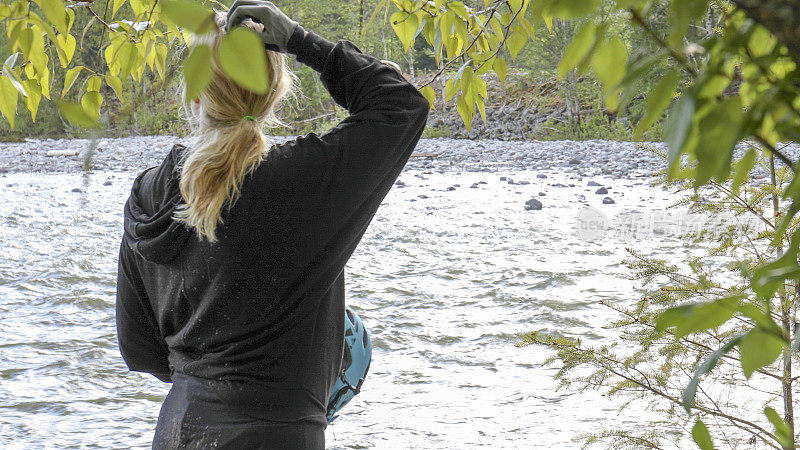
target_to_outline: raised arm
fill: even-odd
[[[321,134],[312,133],[272,148],[265,162],[253,175],[254,180],[245,189],[256,191],[240,198],[245,204],[240,209],[247,216],[246,221],[269,230],[291,230],[293,238],[269,257],[276,261],[286,260],[307,270],[302,279],[316,279],[307,275],[318,269],[327,273],[319,279],[333,279],[340,273],[381,203],[405,165],[423,132],[430,106],[424,96],[395,69],[373,57],[363,53],[350,41],[340,40],[334,43],[297,25],[288,24],[268,1],[242,0],[249,3],[233,7],[229,15],[233,23],[251,17],[265,24],[284,21],[273,29],[292,30],[289,36],[262,35],[268,45],[272,44],[296,56],[297,60],[320,73],[320,80],[337,104],[348,110],[349,116],[337,125]]]

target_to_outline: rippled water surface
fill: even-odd
[[[626,428],[640,427],[647,413],[635,408],[618,415],[619,400],[610,401],[597,394],[557,391],[552,376],[556,369],[539,365],[550,354],[541,348],[515,348],[520,333],[540,328],[593,340],[608,339],[608,332],[601,327],[614,318],[598,301],[632,302],[638,295],[623,264],[626,246],[634,245],[645,253],[676,259],[686,251],[676,237],[663,236],[633,241],[614,237],[588,242],[575,233],[576,215],[587,204],[610,217],[623,211],[659,211],[676,198],[639,180],[591,179],[612,187],[613,205],[604,205],[585,180],[576,180],[550,170],[548,179],[538,179],[535,172],[423,172],[408,169],[399,178],[406,184],[392,189],[346,269],[348,302],[359,311],[373,335],[375,347],[372,366],[363,391],[327,431],[328,448],[567,448],[579,447],[571,438],[582,432],[603,430],[609,419]],[[115,282],[123,205],[135,173],[96,172],[89,174],[9,174],[1,178],[0,217],[0,430],[4,448],[145,448],[149,445],[159,408],[169,386],[145,375],[128,372],[117,351],[114,315]],[[524,202],[535,196],[546,205],[542,211],[524,211]],[[501,176],[532,182],[527,185],[508,185]],[[575,186],[562,188],[549,186],[558,181]],[[471,190],[471,183],[486,182]]]

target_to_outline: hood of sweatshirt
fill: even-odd
[[[181,151],[185,149],[181,144],[175,144],[161,165],[147,170],[138,175],[134,181],[131,192],[124,209],[124,241],[135,251],[145,259],[160,264],[167,263],[175,259],[184,246],[192,232],[188,227],[172,218],[174,212],[178,205],[183,202],[179,187],[179,163]]]

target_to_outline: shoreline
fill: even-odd
[[[579,176],[605,175],[615,178],[629,178],[650,175],[664,168],[665,161],[651,149],[666,152],[664,143],[595,140],[577,141],[507,141],[492,139],[425,138],[420,140],[406,167],[410,169],[449,171],[543,170],[568,169]],[[99,138],[93,147],[91,139],[28,139],[24,142],[0,143],[0,174],[13,173],[77,173],[91,171],[138,172],[160,164],[174,143],[188,143],[189,139],[176,136],[162,135],[158,136],[136,136],[121,138]],[[295,138],[283,136],[268,136],[274,143],[282,143]],[[65,155],[47,156],[48,152]]]

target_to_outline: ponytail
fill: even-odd
[[[199,95],[200,115],[191,115],[195,144],[183,151],[180,163],[180,189],[184,202],[177,207],[173,218],[194,229],[200,237],[212,242],[217,241],[216,230],[221,218],[223,207],[227,206],[228,211],[236,203],[244,177],[256,168],[267,153],[267,140],[261,131],[264,126],[284,125],[275,114],[275,107],[287,93],[293,93],[297,78],[288,70],[284,55],[265,49],[271,89],[265,94],[257,94],[240,87],[222,72],[214,56],[212,60],[212,75],[208,87]],[[195,37],[193,45],[202,44],[211,46],[214,54],[225,29],[225,15],[218,12],[215,18],[219,32]],[[185,85],[182,90],[185,105],[194,99],[185,99]]]

